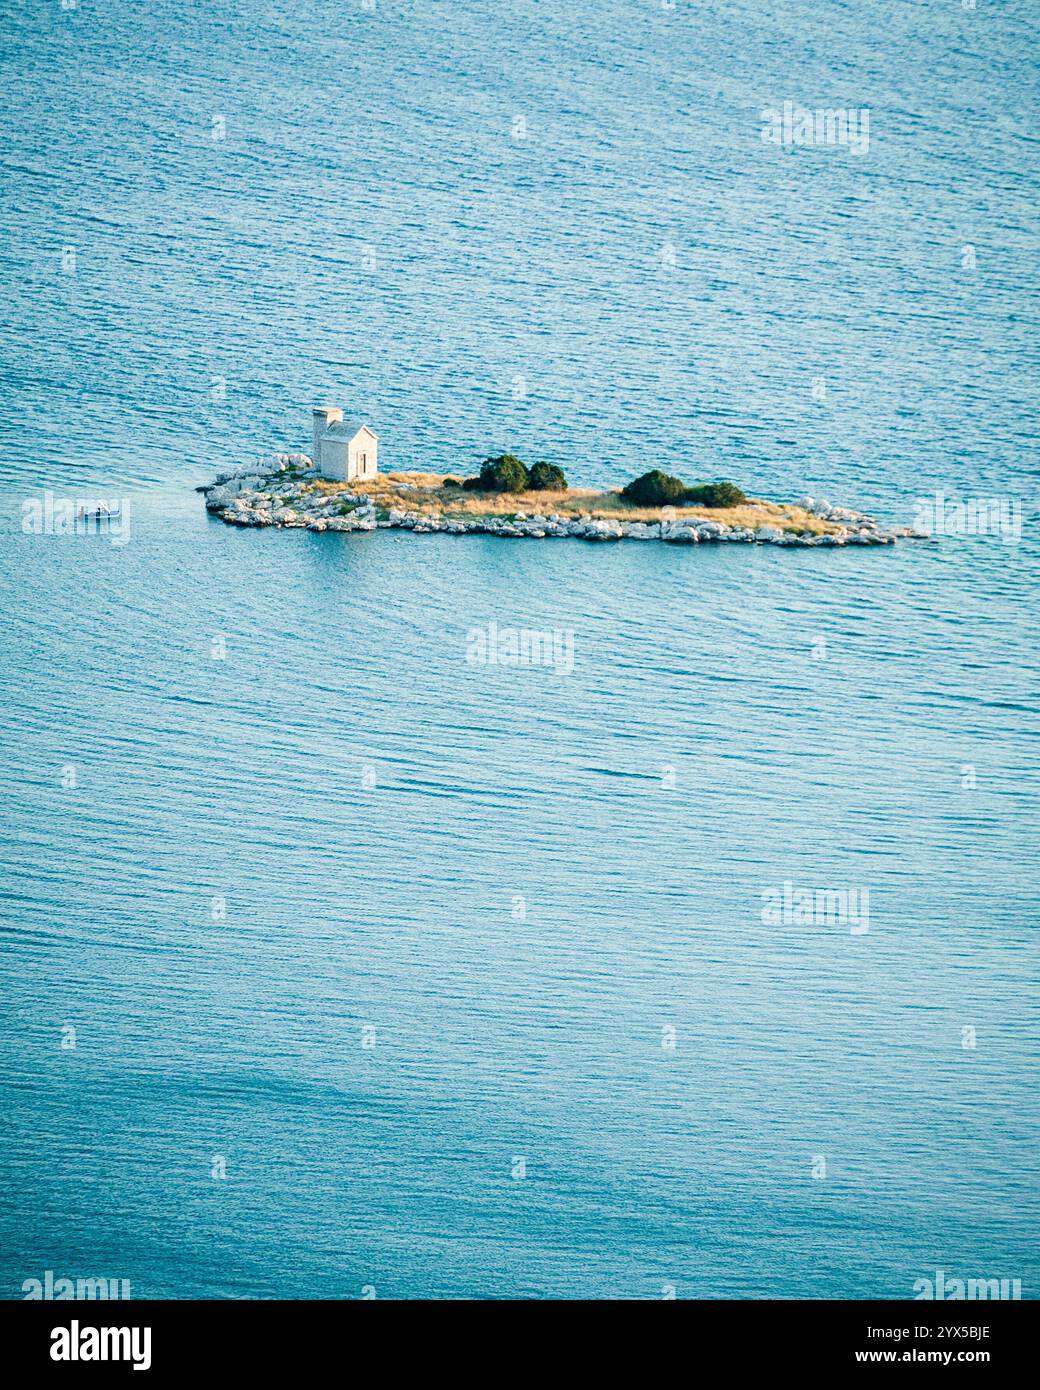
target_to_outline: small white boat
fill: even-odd
[[[79,508],[77,519],[83,521],[97,520],[102,521],[112,521],[121,519],[121,502],[116,502],[110,505],[104,502],[99,503]]]

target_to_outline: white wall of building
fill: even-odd
[[[320,444],[320,470],[323,476],[340,482],[348,480],[350,475],[348,467],[350,443],[345,439],[334,439],[324,438]]]
[[[377,469],[377,438],[367,427],[362,427],[350,442],[349,459],[349,477],[367,479],[375,476]]]

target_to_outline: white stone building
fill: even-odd
[[[378,437],[368,426],[358,421],[345,421],[341,408],[321,407],[313,410],[313,462],[324,477],[338,481],[364,480],[374,477],[377,471]]]

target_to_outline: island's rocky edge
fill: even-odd
[[[269,526],[339,532],[369,531],[385,528],[409,529],[419,533],[484,534],[505,537],[567,537],[592,541],[659,540],[675,544],[707,542],[761,543],[791,546],[886,545],[900,537],[924,538],[910,526],[885,529],[874,519],[857,511],[805,497],[796,506],[799,511],[828,524],[828,530],[809,532],[764,525],[756,527],[733,525],[700,516],[685,516],[683,508],[667,508],[668,517],[658,522],[594,517],[587,512],[574,517],[557,512],[459,516],[435,515],[401,506],[379,507],[367,493],[348,490],[317,491],[314,485],[323,481],[307,455],[281,452],[250,466],[219,473],[213,483],[201,486],[207,510],[229,524],[248,527]],[[381,483],[391,482],[397,492],[419,491],[415,484],[382,474]]]

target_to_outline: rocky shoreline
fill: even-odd
[[[774,526],[740,527],[698,516],[684,516],[680,507],[660,522],[625,521],[582,514],[576,517],[555,513],[465,516],[433,515],[404,507],[378,507],[366,493],[342,491],[327,494],[312,489],[319,476],[306,454],[277,454],[254,467],[220,473],[213,483],[200,487],[207,510],[229,524],[247,527],[268,526],[338,532],[404,529],[418,533],[481,534],[513,538],[572,538],[590,541],[651,540],[682,544],[729,542],[803,547],[892,544],[898,537],[917,538],[922,534],[909,527],[883,529],[876,520],[861,513],[810,498],[801,499],[797,506],[834,527],[825,533],[795,532]],[[397,487],[406,493],[412,486],[404,481]]]

